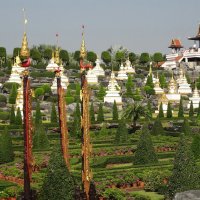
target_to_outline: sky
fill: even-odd
[[[200,0],[0,0],[0,46],[6,47],[8,53],[12,53],[14,47],[20,47],[24,29],[23,24],[23,14],[22,9],[25,8],[28,21],[26,29],[30,48],[33,45],[45,44],[56,45],[56,33],[59,33],[59,46],[71,52],[79,50],[81,41],[81,28],[84,23],[85,29],[85,38],[87,50],[96,52],[99,56],[102,51],[106,50],[112,46],[121,45],[130,51],[138,54],[144,52],[148,52],[152,54],[155,52],[169,53],[168,47],[172,38],[176,38],[180,39],[186,48],[192,46],[193,42],[187,40],[187,37],[196,35],[200,21],[200,11],[199,13],[200,4]]]

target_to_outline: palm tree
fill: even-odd
[[[139,118],[140,120],[140,117],[146,117],[144,118],[149,119],[151,118],[151,114],[149,110],[148,111],[147,106],[142,105],[142,103],[136,103],[136,102],[133,104],[128,106],[127,108],[122,115],[122,118],[129,119],[131,120],[133,124],[133,128],[137,127],[136,126],[136,123]]]

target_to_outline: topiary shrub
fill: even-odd
[[[126,200],[125,195],[126,194],[119,189],[115,189],[109,188],[107,190],[106,188],[104,192],[103,193],[103,197],[107,198],[105,199],[116,200]]]
[[[0,94],[0,102],[6,103],[7,101],[7,99],[4,95]]]

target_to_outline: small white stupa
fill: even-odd
[[[128,78],[127,74],[126,73],[125,66],[124,68],[123,63],[121,63],[120,70],[118,72],[117,80],[127,80]]]
[[[116,88],[120,90],[120,87],[116,79],[115,74],[112,70],[111,75],[111,77],[109,81],[108,88],[108,89],[114,84]]]
[[[97,75],[92,71],[94,70],[90,68],[87,73],[86,77],[88,84],[97,84],[98,83],[98,79]]]
[[[133,67],[129,59],[129,57],[125,62],[125,68],[124,66],[126,73],[135,73],[135,69]]]
[[[192,92],[190,85],[190,83],[189,85],[185,76],[185,74],[184,74],[182,79],[180,80],[179,84],[178,93],[183,94],[191,94]]]
[[[47,72],[48,71],[54,72],[58,67],[58,66],[55,61],[54,53],[52,50],[52,57],[49,62],[49,63],[46,68]]]
[[[169,101],[175,102],[179,102],[181,97],[181,96],[182,95],[178,94],[177,89],[177,84],[175,80],[174,81],[173,73],[172,76],[168,86],[168,94],[167,92],[166,96]]]
[[[20,78],[22,72],[24,71],[24,68],[18,65],[22,62],[21,61],[19,56],[20,55],[16,56],[14,63],[12,67],[11,75],[10,76],[8,81],[6,82],[14,82],[19,84],[20,86],[22,82],[21,80],[21,76]]]
[[[197,88],[196,86],[193,92],[193,96],[189,98],[190,101],[188,105],[188,108],[190,108],[191,101],[193,104],[193,108],[199,108],[200,96]]]
[[[157,80],[154,85],[155,94],[162,94],[165,92],[163,90],[160,86],[160,82],[158,77],[158,73],[157,76]]]
[[[109,82],[108,88],[107,89],[106,94],[104,98],[104,102],[113,103],[114,103],[115,100],[117,104],[122,104],[122,97],[120,95],[120,90],[116,80],[115,77],[114,73],[112,71],[111,76],[111,78]]]
[[[21,80],[21,87],[18,88],[17,93],[16,103],[15,110],[15,114],[16,114],[19,107],[21,114],[21,115],[23,119],[23,84]]]
[[[164,92],[160,98],[159,97],[158,104],[158,110],[155,111],[155,113],[159,113],[160,104],[162,103],[163,112],[166,113],[167,111],[168,103],[169,99],[167,97],[165,93]]]
[[[177,80],[176,80],[179,85],[181,83],[184,76],[184,72],[182,66],[179,71],[179,76]]]
[[[97,77],[100,76],[105,76],[105,71],[104,70],[100,65],[100,60],[97,58],[95,62],[96,64],[97,65],[93,68],[93,72]]]

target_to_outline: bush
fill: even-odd
[[[51,88],[49,84],[43,84],[45,85],[41,85],[43,86],[41,87],[44,91],[44,93],[51,93]]]
[[[119,189],[113,189],[109,188],[105,190],[103,194],[103,198],[104,197],[111,200],[126,200],[125,195],[126,194]]]
[[[75,102],[73,101],[75,100],[74,97],[66,97],[66,104],[68,105]]]
[[[44,89],[42,88],[36,88],[35,91],[35,97],[38,98],[40,96],[44,95]]]
[[[7,101],[7,99],[4,95],[0,94],[0,102],[6,103]]]
[[[151,198],[145,195],[139,194],[134,194],[131,196],[133,196],[135,200],[151,200]]]
[[[0,112],[0,120],[9,120],[10,114],[11,113],[5,112]]]

